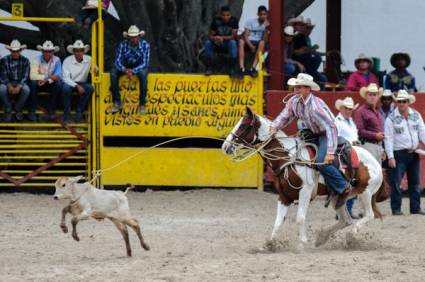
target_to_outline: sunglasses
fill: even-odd
[[[408,103],[408,100],[400,100],[396,102],[400,104],[404,104]]]

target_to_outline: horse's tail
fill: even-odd
[[[137,188],[135,186],[131,184],[127,184],[126,186],[127,186],[126,190],[124,191],[124,195],[126,195],[128,191]]]
[[[374,213],[375,218],[379,218],[379,219],[383,220],[383,215],[380,211],[377,205],[377,199],[376,201],[377,195],[379,193],[375,193],[372,197],[371,202],[372,206],[372,209]],[[383,185],[382,183],[381,188]]]

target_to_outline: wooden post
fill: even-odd
[[[269,50],[269,68],[271,76],[269,82],[269,89],[275,90],[279,90],[283,89],[284,74],[283,73],[283,54],[284,50],[283,39],[284,12],[284,0],[269,0],[269,6],[270,28],[271,33],[269,39],[270,37]]]
[[[341,10],[342,6],[341,4],[341,0],[327,0],[327,4],[326,9],[327,9],[326,20],[326,46],[327,52],[332,50],[341,51]],[[327,59],[326,62],[326,74],[329,82],[338,83],[339,81],[340,65],[331,60]]]

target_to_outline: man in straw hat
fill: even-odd
[[[346,99],[337,99],[335,103],[335,108],[340,112],[336,117],[335,121],[338,131],[338,136],[343,138],[347,140],[351,144],[356,144],[358,141],[358,133],[357,128],[352,118],[353,111],[358,107],[358,104],[354,104],[353,98],[349,97],[344,98]],[[352,210],[354,203],[355,197],[347,201],[347,209],[352,218],[356,219],[359,217],[352,214]]]
[[[10,55],[3,57],[0,61],[0,99],[4,106],[4,122],[10,122],[12,118],[12,106],[11,99],[12,97],[16,98],[15,107],[15,113],[16,120],[20,121],[24,118],[22,111],[24,105],[30,94],[30,89],[28,85],[28,82],[30,70],[30,62],[25,56],[21,55],[21,51],[25,49],[27,45],[23,45],[17,40],[13,40],[10,45],[4,46],[10,51]]]
[[[80,123],[83,119],[83,112],[94,90],[93,86],[88,82],[91,69],[91,57],[85,54],[89,51],[89,46],[84,44],[81,40],[76,40],[74,44],[67,47],[67,51],[73,55],[67,57],[63,63],[63,87],[62,92],[63,96],[64,114],[63,120],[66,122],[70,121],[71,101],[71,95],[73,91],[77,92],[80,97],[76,109],[76,121]]]
[[[380,100],[381,100],[380,115],[381,113],[382,123],[384,124],[387,117],[394,111],[395,107],[394,103],[393,102],[393,92],[392,94],[391,90],[385,89],[383,93]]]
[[[367,87],[370,83],[374,83],[378,85],[378,80],[376,76],[371,72],[371,69],[373,64],[373,60],[369,57],[364,54],[360,54],[355,60],[354,63],[357,71],[351,73],[349,77],[346,85],[346,89],[352,91],[359,91],[361,87]]]
[[[335,208],[337,209],[344,205],[351,189],[351,185],[346,180],[342,174],[333,163],[335,158],[334,154],[337,147],[337,129],[334,116],[324,101],[312,94],[311,91],[319,91],[320,87],[314,82],[312,76],[301,72],[296,78],[292,78],[288,80],[288,85],[294,87],[296,94],[289,99],[284,109],[273,122],[270,130],[272,134],[285,127],[296,117],[300,120],[318,137],[319,143],[316,159],[317,163],[326,163],[317,166],[323,176],[327,185],[338,194],[338,196]]]
[[[36,116],[35,112],[37,107],[37,93],[40,91],[50,93],[49,101],[47,107],[48,113],[46,119],[55,120],[56,118],[56,107],[57,99],[60,94],[62,87],[61,83],[62,75],[62,67],[60,58],[54,55],[55,53],[59,51],[59,47],[54,45],[51,41],[46,41],[41,45],[36,46],[42,53],[31,63],[30,82],[31,93],[30,97],[30,107],[29,120],[36,121]]]
[[[150,46],[148,42],[141,38],[145,33],[143,30],[139,30],[138,26],[132,25],[127,32],[122,33],[126,39],[119,45],[115,61],[115,67],[111,72],[111,88],[113,100],[113,105],[109,112],[114,113],[120,111],[122,106],[118,85],[120,75],[137,76],[139,79],[140,89],[139,104],[139,114],[146,114],[145,103],[146,105],[148,68],[150,61]]]
[[[389,176],[391,189],[391,209],[393,215],[401,215],[402,190],[400,186],[402,178],[407,174],[408,187],[410,202],[410,213],[425,215],[425,212],[421,210],[420,201],[420,164],[419,155],[414,151],[418,149],[419,141],[425,145],[425,126],[421,114],[409,106],[416,101],[414,96],[410,94],[405,90],[399,90],[395,98],[396,104],[396,109],[390,114],[385,123],[385,148],[388,158],[388,165],[390,168]]]
[[[399,90],[403,89],[409,92],[416,92],[417,90],[414,76],[407,71],[407,69],[410,65],[411,61],[409,54],[405,53],[396,53],[392,55],[390,61],[391,65],[396,69],[386,75],[385,80],[385,89],[389,89],[393,92],[397,92]]]
[[[358,130],[359,140],[364,148],[370,152],[381,165],[382,162],[383,151],[382,142],[384,138],[384,131],[382,122],[382,118],[379,111],[378,104],[379,100],[383,93],[383,89],[378,87],[374,82],[365,87],[360,88],[360,96],[367,101],[358,108],[354,116],[354,120]]]

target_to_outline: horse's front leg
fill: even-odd
[[[279,199],[277,203],[277,212],[275,222],[271,236],[271,240],[275,239],[275,236],[279,229],[287,213],[289,206],[289,205],[287,206],[282,203],[280,199]]]
[[[306,231],[306,217],[311,198],[312,192],[313,190],[311,186],[309,188],[308,186],[304,184],[299,194],[299,200],[297,214],[296,221],[299,227],[299,235],[300,241],[304,244],[308,242]]]

